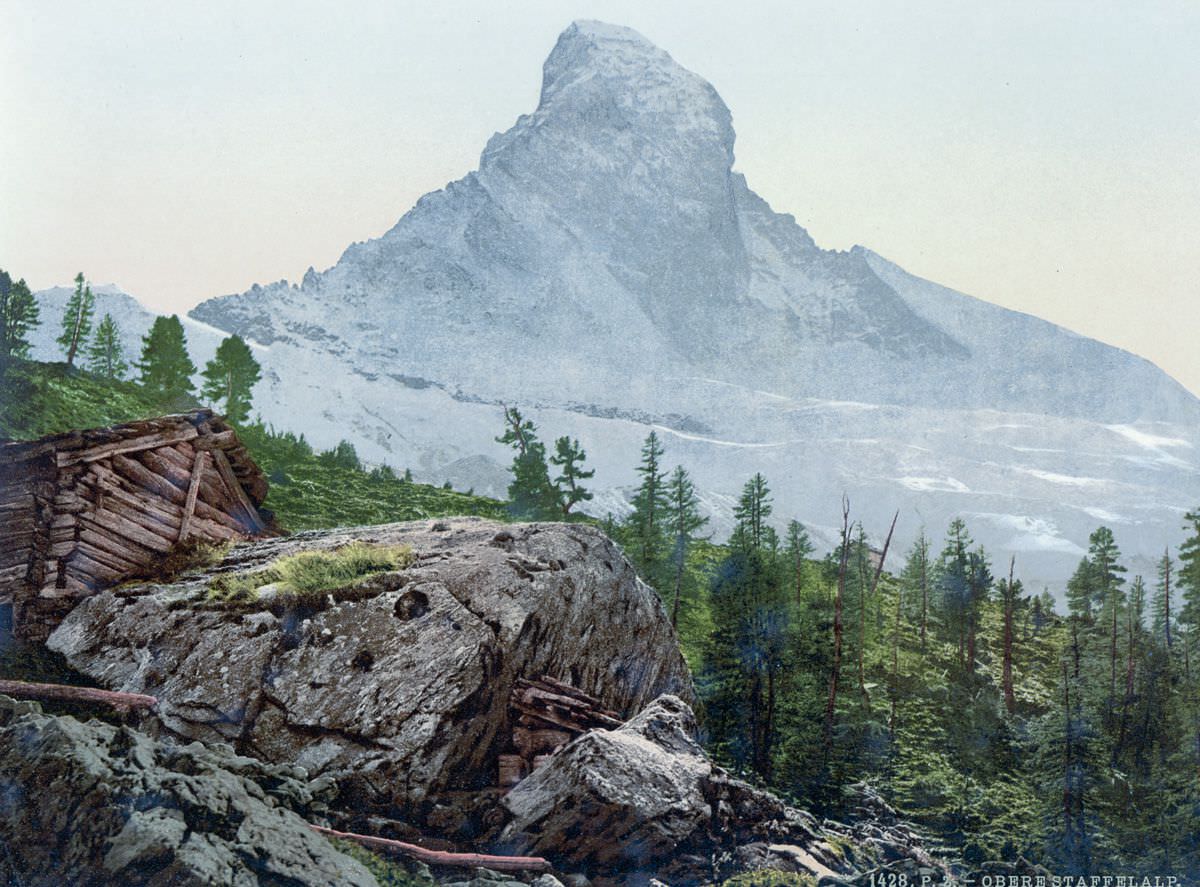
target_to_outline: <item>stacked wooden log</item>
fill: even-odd
[[[510,722],[513,726],[510,747],[499,759],[499,786],[506,788],[511,787],[540,766],[555,752],[575,737],[594,729],[612,729],[622,724],[618,714],[604,708],[600,700],[568,684],[548,676],[534,680],[518,680],[510,698]]]
[[[267,495],[267,482],[229,425],[205,410],[106,428],[71,432],[38,440],[0,445],[0,605],[6,596],[13,607],[14,633],[28,639],[42,641],[80,597],[131,578],[152,575],[166,556],[184,542],[218,543],[266,534],[270,530],[258,508]]]

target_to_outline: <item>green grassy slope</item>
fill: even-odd
[[[290,435],[279,435],[255,425],[240,431],[243,441],[270,480],[270,491],[264,507],[273,511],[280,526],[291,531],[459,515],[476,515],[502,520],[509,519],[504,502],[399,479],[329,462]],[[97,427],[154,416],[165,410],[147,397],[136,383],[105,380],[62,364],[20,362],[9,368],[0,386],[0,438],[24,440],[73,429]]]

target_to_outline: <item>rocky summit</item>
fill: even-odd
[[[367,460],[410,467],[419,478],[503,496],[510,456],[494,439],[502,424],[501,403],[519,406],[550,437],[579,438],[596,470],[594,513],[625,514],[640,442],[654,426],[664,438],[670,459],[691,469],[718,534],[730,529],[733,498],[754,471],[768,475],[781,521],[796,516],[828,546],[835,544],[838,501],[847,492],[866,527],[877,531],[901,507],[897,546],[904,549],[923,525],[935,533],[961,515],[987,550],[1017,553],[1027,586],[1065,583],[1099,522],[1115,529],[1136,570],[1147,574],[1164,544],[1179,539],[1179,517],[1200,495],[1200,401],[1147,361],[1027,315],[1009,311],[915,277],[868,249],[822,250],[792,216],[774,211],[736,169],[733,117],[714,87],[632,29],[581,21],[565,29],[544,65],[539,105],[486,144],[477,170],[422,198],[383,236],[351,245],[332,268],[203,302],[190,313],[188,337],[202,360],[226,332],[251,339],[265,374],[254,401],[266,420],[327,448],[348,437]],[[128,319],[131,352],[149,321]],[[49,357],[54,333],[46,328],[35,354]],[[126,311],[123,299],[101,296],[101,310]]]

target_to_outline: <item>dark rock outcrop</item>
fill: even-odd
[[[607,537],[591,527],[559,524],[505,525],[472,518],[312,533],[236,547],[217,565],[166,585],[127,587],[98,594],[77,607],[48,641],[74,667],[107,688],[156,695],[158,728],[179,739],[228,742],[246,754],[332,776],[342,787],[342,806],[406,819],[435,802],[437,794],[495,784],[499,749],[508,733],[508,698],[516,679],[546,674],[569,682],[627,717],[664,692],[694,698],[690,676],[661,604]],[[204,600],[214,575],[260,570],[284,554],[337,548],[353,541],[413,547],[414,566],[373,576],[301,609],[215,609]]]
[[[328,785],[309,784],[295,768],[266,765],[225,748],[166,744],[125,727],[44,714],[36,704],[0,698],[0,881],[25,885],[192,885],[374,887],[376,880],[367,870],[309,829],[303,817],[319,815]]]
[[[706,883],[746,870],[768,869],[809,874],[816,878],[852,878],[877,861],[876,850],[863,846],[851,860],[845,846],[865,838],[821,826],[810,814],[787,806],[781,799],[736,779],[712,763],[695,740],[696,724],[691,708],[679,698],[664,695],[619,729],[594,731],[579,737],[507,794],[503,803],[511,817],[500,838],[512,850],[546,856],[564,871],[599,873],[620,883],[644,884],[653,876],[674,885]],[[887,845],[898,858],[916,867],[933,865],[911,833],[902,843],[896,833]]]

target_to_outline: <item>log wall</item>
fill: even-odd
[[[0,604],[12,603],[13,633],[28,640],[43,641],[81,597],[130,579],[154,575],[162,559],[184,542],[220,543],[270,534],[271,529],[259,510],[267,492],[266,480],[230,427],[208,411],[198,412],[0,446]]]

